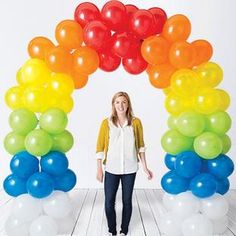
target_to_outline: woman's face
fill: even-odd
[[[123,96],[119,96],[121,97],[117,97],[115,100],[114,104],[117,114],[117,115],[121,115],[126,114],[126,112],[128,108],[128,103],[127,99]]]

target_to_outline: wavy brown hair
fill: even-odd
[[[126,112],[126,116],[128,121],[128,125],[131,125],[132,124],[132,120],[134,117],[133,113],[132,106],[129,96],[126,92],[118,92],[115,94],[114,95],[112,99],[112,107],[111,120],[114,125],[117,126],[118,118],[114,103],[115,103],[116,98],[121,97],[121,96],[125,97],[128,103],[128,107]]]

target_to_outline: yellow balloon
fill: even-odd
[[[48,80],[50,75],[50,71],[47,66],[45,62],[42,60],[34,58],[35,59],[29,59],[22,67],[19,72],[17,81],[22,85],[40,85],[46,83]]]
[[[219,110],[221,101],[220,95],[218,93],[215,89],[207,88],[203,89],[201,89],[196,96],[194,102],[194,107],[197,112],[205,114],[210,114]]]
[[[187,100],[182,97],[179,96],[173,93],[171,93],[166,97],[165,102],[165,106],[168,112],[173,115],[178,115],[182,112],[183,112],[188,109],[188,104]]]
[[[12,87],[6,92],[5,97],[5,101],[8,106],[12,109],[14,110],[15,109],[22,108],[23,106],[22,98],[23,94],[23,92],[24,88],[19,86],[15,86],[17,87]]]
[[[56,73],[52,73],[50,79],[47,84],[47,89],[50,94],[51,92],[55,93],[59,96],[68,96],[73,92],[74,88],[74,84],[73,80],[70,76],[66,74]]]
[[[171,87],[172,89],[177,95],[185,97],[190,97],[194,95],[198,91],[199,85],[199,78],[198,74],[193,71],[189,69],[180,69],[173,74],[171,78]]]
[[[73,103],[73,98],[70,96],[62,98],[60,105],[60,108],[66,113],[72,112],[70,111],[73,109],[74,101]]]
[[[166,87],[168,88],[163,89],[163,93],[167,96],[168,95],[172,92],[172,89],[170,87]]]
[[[230,102],[230,98],[229,94],[225,91],[221,89],[216,89],[216,90],[220,97],[220,101],[221,100],[219,109],[224,111],[227,110],[228,106],[229,108]]]
[[[50,98],[47,97],[45,92],[45,88],[41,86],[30,86],[25,89],[23,96],[23,102],[25,107],[34,112],[44,112],[47,106],[47,102]]]
[[[195,69],[195,72],[199,75],[200,79],[200,83],[202,87],[211,87],[213,88],[217,86],[222,81],[223,77],[223,71],[219,65],[213,62],[208,62],[200,65]]]

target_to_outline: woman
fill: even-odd
[[[140,158],[145,173],[146,173],[149,180],[152,179],[153,175],[151,171],[147,167],[145,156],[145,148],[143,138],[143,133],[141,121],[137,118],[133,116],[132,106],[128,94],[124,92],[118,92],[113,96],[112,103],[112,113],[110,118],[104,119],[101,125],[98,137],[96,153],[97,163],[97,180],[101,182],[103,181],[102,159],[105,166],[105,179],[104,183],[105,199],[105,209],[108,225],[110,235],[117,235],[116,224],[115,199],[120,180],[121,180],[122,190],[122,201],[123,205],[122,216],[122,221],[120,235],[127,235],[130,220],[132,212],[132,196],[136,174],[138,167],[138,162]]]

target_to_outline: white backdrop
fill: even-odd
[[[164,96],[162,91],[156,89],[150,85],[146,73],[136,76],[126,73],[121,66],[116,72],[108,73],[99,70],[92,75],[86,87],[81,90],[76,90],[73,96],[75,104],[73,110],[69,115],[69,130],[74,134],[75,144],[72,150],[67,155],[70,161],[70,166],[76,173],[78,178],[77,187],[82,188],[103,187],[95,180],[96,164],[94,156],[97,134],[101,120],[110,114],[112,95],[119,90],[129,92],[132,102],[135,115],[141,118],[144,128],[145,141],[147,148],[147,162],[155,177],[152,181],[148,181],[141,168],[138,173],[135,188],[160,188],[160,182],[162,175],[168,170],[164,165],[163,158],[165,154],[160,145],[161,136],[167,129],[166,123],[168,115],[164,107]],[[27,48],[28,42],[35,36],[47,36],[55,42],[54,35],[55,26],[64,19],[73,19],[74,10],[81,1],[65,0],[43,0],[39,1],[23,0],[19,1],[7,0],[1,0],[0,5],[0,102],[1,111],[0,134],[0,181],[2,189],[2,181],[10,172],[9,165],[11,157],[3,148],[3,139],[10,130],[8,123],[8,117],[11,111],[4,103],[4,95],[7,89],[16,84],[15,75],[19,67],[28,59]],[[235,73],[236,37],[235,28],[236,16],[235,12],[236,4],[235,0],[161,0],[138,1],[124,0],[125,4],[134,4],[141,8],[147,9],[156,6],[163,8],[169,16],[179,13],[184,14],[189,18],[192,24],[192,30],[190,41],[203,38],[210,41],[214,48],[214,54],[212,60],[220,65],[224,71],[224,79],[219,87],[225,89],[230,93],[232,101],[229,112],[234,121],[236,112]],[[236,128],[235,121],[229,133],[233,144],[229,156],[235,160],[236,149],[234,145],[236,138]],[[230,176],[231,188],[236,188],[236,174]],[[103,0],[92,1],[100,8],[107,1]]]

